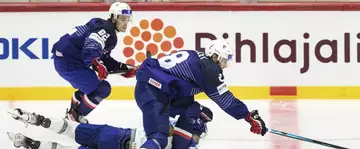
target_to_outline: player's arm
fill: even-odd
[[[107,54],[104,50],[107,41],[110,36],[106,29],[102,28],[101,28],[94,30],[85,40],[84,46],[82,52],[83,50],[83,58],[85,65],[89,67],[92,66],[95,71],[98,72],[98,76],[100,80],[102,80],[106,79],[108,75],[108,71],[112,71],[122,69],[126,69],[130,70],[126,73],[121,75],[125,77],[133,77],[135,74],[135,70],[132,69],[128,67],[117,61],[111,57],[109,51]]]
[[[220,108],[233,117],[238,120],[241,119],[246,118],[249,112],[247,106],[241,101],[236,98],[229,90],[226,84],[222,80],[220,75],[213,75],[217,73],[211,72],[213,73],[205,73],[208,75],[204,75],[209,79],[206,79],[204,86],[204,90],[205,94],[217,104]]]
[[[222,73],[216,73],[216,71],[211,69],[209,69],[205,71],[206,76],[204,74],[205,79],[203,88],[206,95],[216,103],[220,108],[233,117],[238,120],[241,119],[245,119],[251,126],[251,127],[250,131],[257,134],[265,135],[266,131],[266,127],[264,122],[259,115],[257,110],[252,111],[250,112],[245,104],[234,96],[228,88],[224,81],[223,82],[223,77]]]
[[[104,49],[106,40],[108,39],[104,38],[100,38],[102,37],[99,35],[99,30],[95,30],[97,31],[91,32],[89,36],[85,38],[84,44],[82,52],[83,56],[83,60],[86,66],[89,67],[92,65],[92,61],[96,58],[99,58],[102,54],[102,50]]]
[[[88,67],[92,66],[94,70],[98,73],[98,77],[101,81],[102,80],[106,79],[108,74],[107,69],[104,64],[102,60],[100,58],[103,53],[103,48],[104,50],[107,39],[111,36],[107,33],[105,29],[101,28],[93,30],[86,39],[85,37],[84,45],[82,50],[83,60],[84,64]]]

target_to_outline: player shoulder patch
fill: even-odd
[[[228,90],[229,92],[229,90],[226,84],[225,83],[221,83],[223,84],[220,84],[217,88],[219,95],[221,95],[227,92]]]

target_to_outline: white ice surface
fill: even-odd
[[[286,102],[280,102],[280,106],[276,106],[277,110],[282,110],[291,113],[296,113],[292,116],[276,117],[272,116],[270,100],[244,100],[249,109],[258,109],[261,116],[271,128],[270,121],[277,125],[276,128],[283,128],[282,131],[292,131],[286,128],[297,128],[297,135],[301,135],[307,137],[321,140],[326,142],[344,146],[353,149],[360,149],[360,100],[298,100],[296,103],[296,109],[289,109]],[[279,141],[275,144],[270,134],[263,136],[254,135],[249,130],[250,127],[248,123],[242,120],[238,121],[225,113],[213,102],[209,100],[199,100],[199,102],[212,109],[214,114],[214,121],[208,124],[209,129],[209,133],[206,139],[202,140],[201,145],[201,149],[326,149],[327,147],[301,141],[294,141],[291,139],[283,137],[275,137]],[[41,128],[29,126],[26,129],[24,124],[13,120],[10,115],[5,112],[10,108],[18,107],[28,111],[39,113],[49,117],[64,117],[66,108],[70,106],[70,101],[63,100],[57,101],[4,101],[0,102],[0,119],[0,140],[2,149],[15,149],[7,137],[6,132],[21,132],[36,139],[51,140],[70,145],[74,143],[73,141]],[[107,124],[120,127],[142,127],[142,123],[141,112],[138,108],[134,100],[104,100],[88,117],[89,121],[94,124]],[[297,118],[297,124],[292,126],[287,126],[288,121],[292,121]],[[295,147],[289,147],[294,143]],[[290,142],[291,145],[285,145]]]

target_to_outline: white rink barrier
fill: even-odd
[[[235,52],[235,57],[231,67],[225,70],[225,80],[232,91],[241,98],[248,99],[270,99],[279,96],[291,96],[297,98],[325,98],[329,99],[344,98],[360,98],[360,80],[360,72],[359,68],[360,56],[360,20],[360,3],[313,3],[253,4],[223,3],[129,3],[134,11],[133,21],[130,26],[127,33],[118,35],[118,44],[112,54],[118,60],[132,64],[139,65],[144,59],[146,50],[150,50],[154,57],[159,57],[180,49],[204,50],[204,46],[211,39],[221,38],[228,40]],[[0,66],[2,70],[0,84],[0,99],[63,99],[67,93],[74,91],[69,84],[57,75],[53,67],[51,50],[52,44],[58,40],[60,36],[72,30],[74,26],[84,24],[91,18],[96,17],[107,18],[108,4],[98,3],[33,3],[29,4],[0,4],[0,18],[2,18],[0,32]],[[110,99],[132,99],[135,79],[127,79],[117,76],[110,76],[109,81],[114,86]],[[197,98],[208,98],[202,94]]]

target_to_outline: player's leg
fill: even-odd
[[[14,119],[25,123],[28,124],[36,126],[41,126],[56,133],[68,136],[69,137],[74,140],[75,140],[75,131],[78,126],[80,123],[72,121],[62,118],[47,118],[42,115],[28,112],[19,108],[15,108],[11,113]]]
[[[13,117],[17,120],[33,125],[37,126],[41,126],[62,135],[65,135],[76,141],[79,144],[85,147],[91,148],[102,149],[126,149],[131,141],[134,133],[135,133],[133,129],[127,129],[114,127],[106,125],[98,125],[79,123],[65,119],[47,118],[41,115],[33,113],[30,113],[20,109],[15,109],[13,112]]]
[[[173,117],[177,115],[180,115],[178,119],[174,128],[172,141],[172,145],[173,149],[175,149],[188,148],[192,142],[192,135],[194,132],[194,123],[200,116],[200,104],[194,101],[194,97],[192,96],[188,96],[186,97],[175,97],[171,98],[171,104],[169,110],[171,116]]]
[[[172,118],[173,117],[177,115],[186,115],[195,119],[199,117],[200,113],[198,112],[200,108],[200,104],[194,100],[194,96],[175,96],[170,98],[171,103],[169,106],[169,114]]]
[[[75,138],[76,142],[84,146],[99,149],[129,149],[131,144],[130,144],[134,138],[135,130],[133,129],[129,129],[116,127],[105,125],[80,124],[76,129],[75,132]]]
[[[147,136],[147,141],[140,147],[147,149],[164,149],[168,143],[169,125],[168,104],[169,101],[167,96],[162,92],[158,89],[154,87],[147,84],[147,82],[142,82],[138,81],[135,88],[135,97],[137,104],[141,110],[143,115],[143,125],[145,132]]]
[[[85,148],[81,148],[78,146],[64,146],[58,143],[54,142],[41,141],[33,139],[20,133],[15,134],[9,132],[7,133],[10,140],[11,141],[13,142],[14,146],[14,147],[18,148],[22,147],[28,149],[87,149]]]
[[[86,116],[94,110],[101,102],[104,99],[110,95],[111,88],[109,83],[106,81],[101,81],[97,88],[93,91],[88,94],[87,94],[80,90],[80,89],[74,92],[71,101],[71,106],[69,111],[67,111],[67,115],[66,118],[75,121],[82,123],[88,123],[88,122],[84,117]]]
[[[187,148],[192,142],[193,144],[193,134],[197,134],[199,132],[197,127],[197,123],[208,122],[212,120],[212,114],[211,110],[195,101],[193,96],[189,96],[187,97],[175,97],[171,99],[171,104],[169,110],[171,114],[172,117],[176,115],[180,115],[176,123],[175,127],[174,127],[172,144],[174,149],[183,148]]]
[[[100,81],[95,73],[92,69],[84,67],[78,66],[80,67],[71,67],[72,65],[62,58],[55,57],[54,62],[55,68],[59,75],[64,79],[70,83],[73,87],[79,89],[73,94],[72,98],[71,107],[68,114],[68,118],[72,120],[84,123],[87,120],[82,120],[83,116],[87,115],[104,99],[110,95],[111,89],[110,84],[106,81]]]

